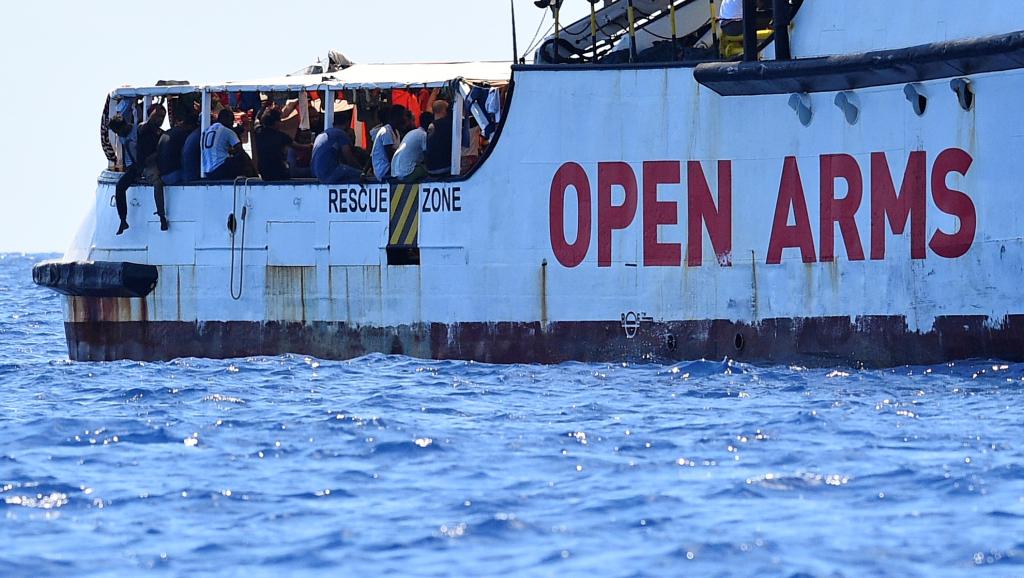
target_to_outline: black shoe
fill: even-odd
[[[169,229],[169,222],[165,216],[161,215],[159,216],[161,225],[160,224],[161,231],[168,231]]]
[[[129,228],[129,224],[125,221],[121,221],[121,222],[116,234],[120,235],[126,230]]]

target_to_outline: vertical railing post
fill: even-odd
[[[462,142],[463,113],[465,106],[465,99],[461,87],[461,81],[459,81],[459,88],[455,92],[454,102],[449,112],[452,116],[452,152],[451,156],[452,166],[452,175],[457,176],[461,174],[462,151]]]
[[[744,61],[756,61],[758,58],[758,47],[756,13],[756,0],[742,0],[743,16],[743,29]]]
[[[334,114],[334,92],[329,86],[323,90],[321,107],[324,115],[324,129],[325,131],[333,128]]]
[[[597,25],[596,6],[595,4],[597,0],[589,0],[590,6],[590,22],[592,41],[592,61],[596,63],[598,61],[597,48]]]
[[[629,54],[631,63],[636,62],[638,58],[638,53],[636,43],[635,16],[635,12],[633,4],[633,0],[627,0],[628,31],[630,39],[630,50]]]
[[[560,20],[560,4],[555,4],[552,9],[553,9],[555,24],[556,55],[557,53],[557,40],[559,40],[561,31]]]
[[[715,0],[709,0],[711,29],[713,45],[717,45],[719,41],[719,26],[716,7]]]
[[[205,135],[206,131],[210,128],[212,121],[211,116],[212,112],[211,95],[209,89],[204,87],[201,93],[201,141],[200,145],[201,149],[204,147]],[[205,166],[201,164],[201,178],[206,178]]]
[[[518,63],[519,59],[516,18],[515,13],[515,4],[514,0],[510,0],[512,27],[512,34],[513,56],[512,62],[514,64]]]
[[[675,0],[672,0],[670,7],[671,29],[671,35],[674,48],[678,39],[678,30],[676,15],[676,9]]]
[[[789,0],[773,0],[773,22],[774,36],[775,56],[777,60],[788,60],[792,58],[789,30],[790,18],[790,7]]]

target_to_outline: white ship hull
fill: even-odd
[[[801,98],[812,112],[806,127],[794,109],[794,95],[747,81],[730,89],[760,94],[725,96],[695,79],[694,67],[518,68],[506,121],[490,156],[468,179],[420,185],[417,191],[419,265],[388,263],[394,187],[299,184],[206,185],[167,188],[170,232],[160,232],[149,187],[133,187],[129,192],[131,229],[119,238],[112,200],[115,174],[100,178],[94,209],[64,260],[155,265],[157,282],[145,298],[66,296],[64,313],[72,359],[226,357],[293,352],[340,359],[375,352],[499,362],[713,358],[810,363],[921,364],[974,356],[1024,359],[1024,222],[1024,164],[1018,161],[1024,138],[1024,62],[977,73],[955,72],[919,82],[894,73],[895,82],[856,87],[845,93],[858,111],[855,125],[836,101],[838,90],[810,90]],[[968,78],[975,98],[967,108],[950,86],[953,79]],[[928,99],[924,115],[917,115],[906,94],[908,83]],[[225,224],[244,204],[248,212],[233,238]]]

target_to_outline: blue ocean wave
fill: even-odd
[[[882,370],[745,365],[728,359],[666,364],[491,365],[379,355],[332,362],[299,355],[222,360],[183,359],[165,363],[75,363],[67,360],[59,298],[30,284],[30,268],[41,256],[0,255],[0,572],[0,576],[245,576],[403,575],[644,576],[1003,576],[1020,574],[1024,561],[1024,402],[1024,365],[985,360]]]

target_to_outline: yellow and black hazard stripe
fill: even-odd
[[[392,186],[389,208],[390,225],[389,230],[389,247],[417,247],[420,215],[419,210],[419,186],[415,184],[398,184]]]

